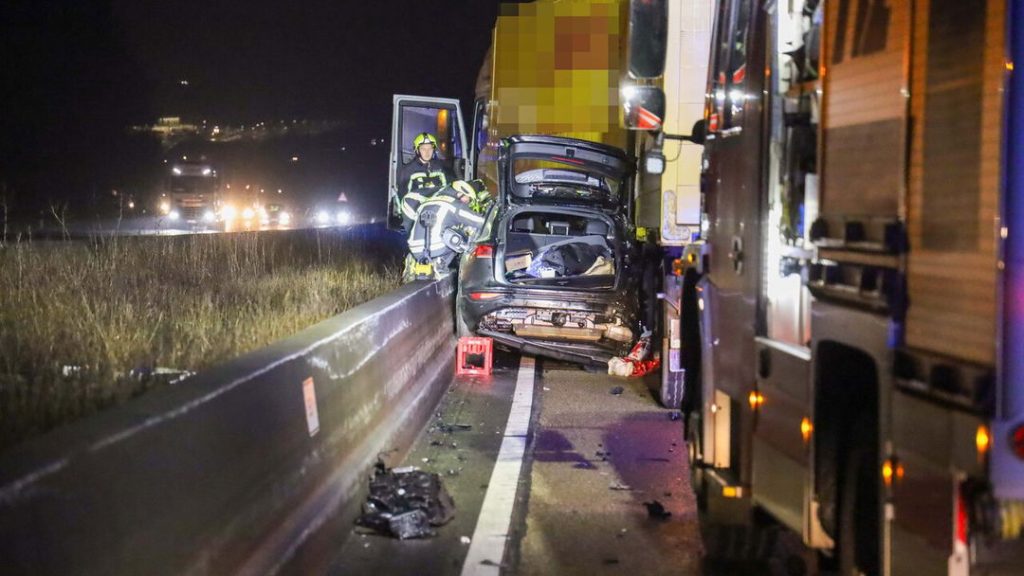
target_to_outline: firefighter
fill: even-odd
[[[445,187],[454,180],[452,173],[442,160],[436,156],[437,140],[432,134],[424,132],[417,135],[413,141],[414,158],[399,170],[398,189],[400,196],[398,200],[403,208],[403,226],[406,231],[410,231],[412,223],[415,218],[415,211],[409,212],[404,211],[404,202],[405,196],[414,195],[413,201],[420,202],[435,191]]]
[[[409,251],[403,276],[406,281],[424,277],[439,277],[445,275],[457,255],[462,252],[484,223],[483,213],[490,204],[490,196],[481,180],[466,181],[458,180],[427,197],[412,192],[403,199],[402,211],[416,214],[408,239]]]

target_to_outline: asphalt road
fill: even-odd
[[[206,234],[248,231],[290,230],[294,229],[348,227],[362,223],[354,223],[347,225],[323,225],[299,221],[287,225],[238,222],[229,223],[219,222],[208,223],[179,220],[172,220],[166,217],[144,216],[98,219],[67,222],[63,227],[52,223],[46,223],[41,227],[28,224],[11,224],[7,232],[8,238],[28,237],[53,240],[95,237],[128,236],[171,236],[191,234]]]
[[[387,462],[389,466],[413,466],[440,474],[456,505],[455,517],[432,538],[400,541],[356,526],[343,539],[330,568],[330,574],[702,574],[703,546],[695,500],[689,486],[687,463],[680,422],[656,403],[643,380],[628,380],[585,371],[575,365],[539,360],[533,369],[520,374],[518,357],[499,354],[492,377],[455,377],[431,425],[423,432],[406,457]],[[516,419],[526,397],[533,396],[523,418],[523,433],[516,432]],[[652,515],[647,508],[658,502],[664,512]],[[523,448],[521,461],[515,458],[516,446]]]

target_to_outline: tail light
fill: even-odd
[[[1024,460],[1024,423],[1015,429],[1014,430],[1011,435],[1012,445],[1012,449],[1016,456]]]
[[[487,300],[492,300],[501,296],[501,293],[491,292],[469,292],[469,298],[474,301]]]
[[[954,511],[955,517],[954,529],[955,531],[955,538],[954,545],[966,547],[968,543],[968,528],[969,522],[967,505],[963,491],[961,486],[957,486],[954,491],[955,503]]]
[[[477,258],[493,258],[494,246],[487,244],[479,244],[475,246],[473,252],[473,256]]]

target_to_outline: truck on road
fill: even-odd
[[[705,241],[688,274],[697,281],[695,308],[678,299],[683,324],[700,331],[701,380],[688,380],[687,399],[692,409],[687,431],[696,488],[711,523],[750,524],[755,509],[794,532],[842,575],[1020,574],[1024,563],[1024,315],[1024,181],[1020,173],[1024,86],[1013,62],[1024,60],[1024,1],[722,0],[715,3],[703,108],[704,137],[700,177]],[[623,102],[627,109],[647,105],[656,117],[681,105],[670,94],[661,108],[658,84],[646,83]],[[666,135],[655,130],[639,146],[657,167]],[[653,37],[663,24],[634,21],[633,34]]]
[[[160,198],[159,212],[172,221],[179,221],[191,224],[210,225],[216,221],[220,200],[220,190],[219,179],[216,167],[204,158],[190,160],[186,157],[167,164],[168,168],[164,178],[164,190]]]

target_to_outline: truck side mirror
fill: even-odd
[[[704,145],[706,138],[706,121],[702,118],[695,122],[691,130],[691,134],[689,139],[693,144]]]
[[[663,122],[666,106],[664,93],[659,87],[651,86],[628,86],[622,90],[623,123],[626,128],[633,130],[660,130]]]
[[[637,79],[651,79],[660,77],[664,73],[667,43],[668,0],[631,0],[630,5],[628,40],[628,70],[631,77]]]

